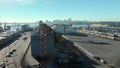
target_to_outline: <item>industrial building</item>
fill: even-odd
[[[38,58],[36,57],[40,57],[40,32],[38,32],[34,33],[31,37],[31,46],[32,56]]]
[[[9,31],[11,30],[11,26],[6,26],[5,30],[6,32],[6,30]]]
[[[33,57],[38,58],[46,59],[46,58],[50,57],[53,51],[54,47],[54,33],[51,28],[45,28],[48,27],[48,26],[44,24],[40,24],[40,30],[32,35],[31,38],[31,52]]]
[[[0,26],[0,33],[2,33],[4,31],[2,26]]]
[[[29,28],[29,25],[22,25],[22,30],[25,30]]]
[[[54,31],[58,33],[63,33],[61,34],[66,33],[66,34],[69,33],[75,33],[76,31],[76,29],[72,28],[72,25],[62,24],[55,24],[50,27],[54,30]]]
[[[31,27],[27,24],[23,25],[22,26],[22,30],[23,32],[32,31],[34,29],[30,28]]]

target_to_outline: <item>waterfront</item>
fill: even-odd
[[[11,26],[10,30],[6,30],[9,31],[16,31],[16,29],[21,29],[21,26],[26,24],[33,28],[37,27],[38,25],[38,23],[7,23],[6,26]],[[0,25],[4,28],[4,24]]]
[[[16,31],[16,29],[21,29],[21,26],[26,24],[33,28],[38,27],[40,25],[37,23],[7,23],[6,26],[11,26],[10,32],[11,31]],[[82,24],[72,24],[72,27],[88,27],[90,25],[84,24],[80,25]],[[4,24],[2,24],[2,27],[4,27]],[[50,23],[47,24],[50,25]]]

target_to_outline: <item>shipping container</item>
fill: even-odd
[[[114,34],[108,33],[108,36],[114,36]]]
[[[114,39],[114,37],[112,36],[107,36],[108,39]]]

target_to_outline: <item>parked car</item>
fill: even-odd
[[[16,49],[12,49],[12,52],[16,52]]]
[[[8,53],[11,55],[14,53],[11,51]]]
[[[29,37],[24,37],[23,40],[25,40]]]
[[[1,62],[0,64],[0,68],[5,68],[5,62]]]
[[[11,57],[11,55],[10,54],[6,54],[7,55],[4,57],[8,58],[6,57]]]

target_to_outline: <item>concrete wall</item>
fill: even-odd
[[[31,36],[31,50],[32,56],[36,58],[39,57],[40,57],[40,36],[39,32],[36,33]]]
[[[48,28],[47,33],[47,53],[49,57],[52,53],[54,48],[54,33],[50,30]]]

